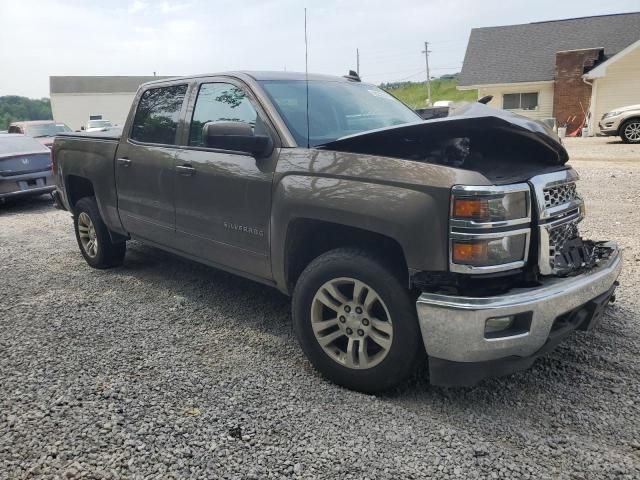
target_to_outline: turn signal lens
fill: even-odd
[[[476,264],[481,264],[487,261],[488,251],[488,243],[483,241],[479,242],[456,242],[454,241],[452,245],[452,258],[454,263],[475,265]]]
[[[453,217],[458,218],[468,218],[483,219],[489,217],[489,207],[487,199],[469,198],[455,198],[453,208]]]

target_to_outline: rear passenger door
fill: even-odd
[[[163,246],[173,246],[175,242],[174,170],[179,126],[187,90],[188,84],[181,84],[150,88],[142,93],[129,131],[124,133],[116,155],[115,171],[119,213],[123,226],[132,235]]]

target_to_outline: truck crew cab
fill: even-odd
[[[490,375],[501,375],[526,368],[574,330],[594,328],[613,294],[622,263],[615,243],[582,240],[577,229],[585,208],[576,187],[577,173],[567,165],[568,154],[553,133],[537,122],[479,104],[471,104],[448,117],[425,121],[391,95],[356,78],[271,72],[235,72],[155,81],[140,86],[121,135],[109,132],[59,135],[52,148],[58,206],[71,212],[80,251],[89,265],[98,269],[121,264],[129,238],[256,280],[292,296],[293,325],[304,353],[322,374],[342,386],[371,393],[398,385],[427,360],[432,384],[455,386],[473,384]]]

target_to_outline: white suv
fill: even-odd
[[[625,143],[640,143],[640,104],[617,108],[609,112],[605,113],[599,123],[600,132],[604,135],[611,136],[620,136]]]

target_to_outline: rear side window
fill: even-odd
[[[248,123],[255,128],[257,113],[244,91],[234,85],[225,83],[209,83],[201,85],[192,118],[190,130],[189,145],[196,146],[204,146],[202,131],[205,124],[209,122],[228,121],[236,121]]]
[[[139,102],[133,124],[131,135],[132,139],[140,142],[172,145],[176,144],[176,134],[180,113],[188,85],[177,85],[166,87],[151,89],[144,92]]]

